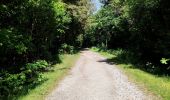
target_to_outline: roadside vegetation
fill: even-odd
[[[86,29],[85,40],[88,46],[97,46],[101,48],[106,50],[109,49],[115,49],[119,48],[127,50],[130,55],[132,55],[136,56],[139,61],[144,64],[152,64],[153,67],[154,65],[154,70],[149,70],[153,68],[148,66],[143,68],[149,71],[153,71],[150,73],[161,74],[170,74],[169,60],[170,50],[170,25],[169,21],[170,17],[169,15],[170,7],[166,4],[170,1],[166,0],[101,0],[106,2],[105,3],[105,4],[98,13],[89,17],[85,28]]]
[[[74,55],[67,54],[63,54],[65,55],[60,55],[60,59],[63,61],[61,63],[53,65],[53,68],[49,71],[43,74],[42,75],[44,81],[33,89],[28,90],[26,94],[19,98],[19,100],[44,100],[46,96],[50,93],[51,93],[55,86],[56,88],[57,86],[59,81],[66,75],[67,75],[70,70],[73,65],[74,67],[74,65],[76,61],[79,57],[79,54],[72,54]]]
[[[52,67],[55,63],[66,62],[62,60],[65,60],[67,63],[68,58],[65,59],[61,60],[59,55],[64,54],[74,54],[78,52],[82,46],[82,41],[84,30],[84,24],[87,17],[90,12],[87,8],[89,8],[90,4],[87,0],[76,0],[73,2],[69,0],[7,0],[1,0],[0,3],[0,92],[0,99],[7,100],[17,99],[23,95],[27,95],[31,89],[35,90],[41,88],[41,84],[46,82],[52,85],[54,83],[50,83],[50,79],[45,81],[43,77],[47,75],[47,79],[49,78],[48,75],[54,75],[52,74],[45,74],[56,68]],[[60,69],[58,73],[56,70],[56,74],[59,78],[65,72],[64,69],[60,73]],[[36,91],[40,94],[40,89]],[[59,69],[61,66],[57,65]],[[51,76],[52,79],[55,76]],[[69,67],[71,66],[65,65]]]
[[[127,51],[122,49],[112,50],[102,50],[96,47],[91,48],[92,51],[98,52],[109,60],[106,61],[109,63],[116,64],[118,68],[119,68],[127,75],[128,75],[129,80],[136,83],[139,87],[147,93],[153,93],[160,98],[162,98],[164,100],[169,100],[170,98],[170,94],[169,96],[170,90],[170,77],[165,75],[156,75],[149,73],[145,70],[142,69],[143,66],[145,66],[138,63],[136,63],[136,64],[130,61],[136,61],[136,58],[133,56],[129,55]],[[148,64],[147,66],[149,66]]]

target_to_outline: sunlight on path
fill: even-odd
[[[117,68],[116,65],[111,64],[107,63],[107,59],[103,57],[96,53],[86,50],[87,51],[82,51],[81,55],[79,59],[73,68],[68,76],[57,85],[59,86],[55,88],[52,93],[49,94],[46,98],[46,100],[158,100],[152,97],[154,96],[145,93],[141,90],[133,83],[129,81],[127,76],[122,73],[122,71]]]

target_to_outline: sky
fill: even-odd
[[[96,9],[94,12],[95,14],[99,9],[100,11],[100,9],[102,5],[102,2],[101,4],[99,0],[92,0],[92,2],[94,5]]]

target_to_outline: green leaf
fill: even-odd
[[[170,59],[163,58],[159,61],[163,64],[169,64],[167,63]]]

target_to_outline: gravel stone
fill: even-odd
[[[133,83],[129,81],[127,76],[123,74],[121,70],[116,67],[116,65],[107,63],[105,58],[101,56],[97,53],[91,51],[85,50],[86,51],[82,51],[80,58],[72,69],[69,75],[59,83],[58,87],[55,88],[53,92],[46,97],[46,100],[157,100],[152,95],[148,94],[145,93],[141,90]]]

